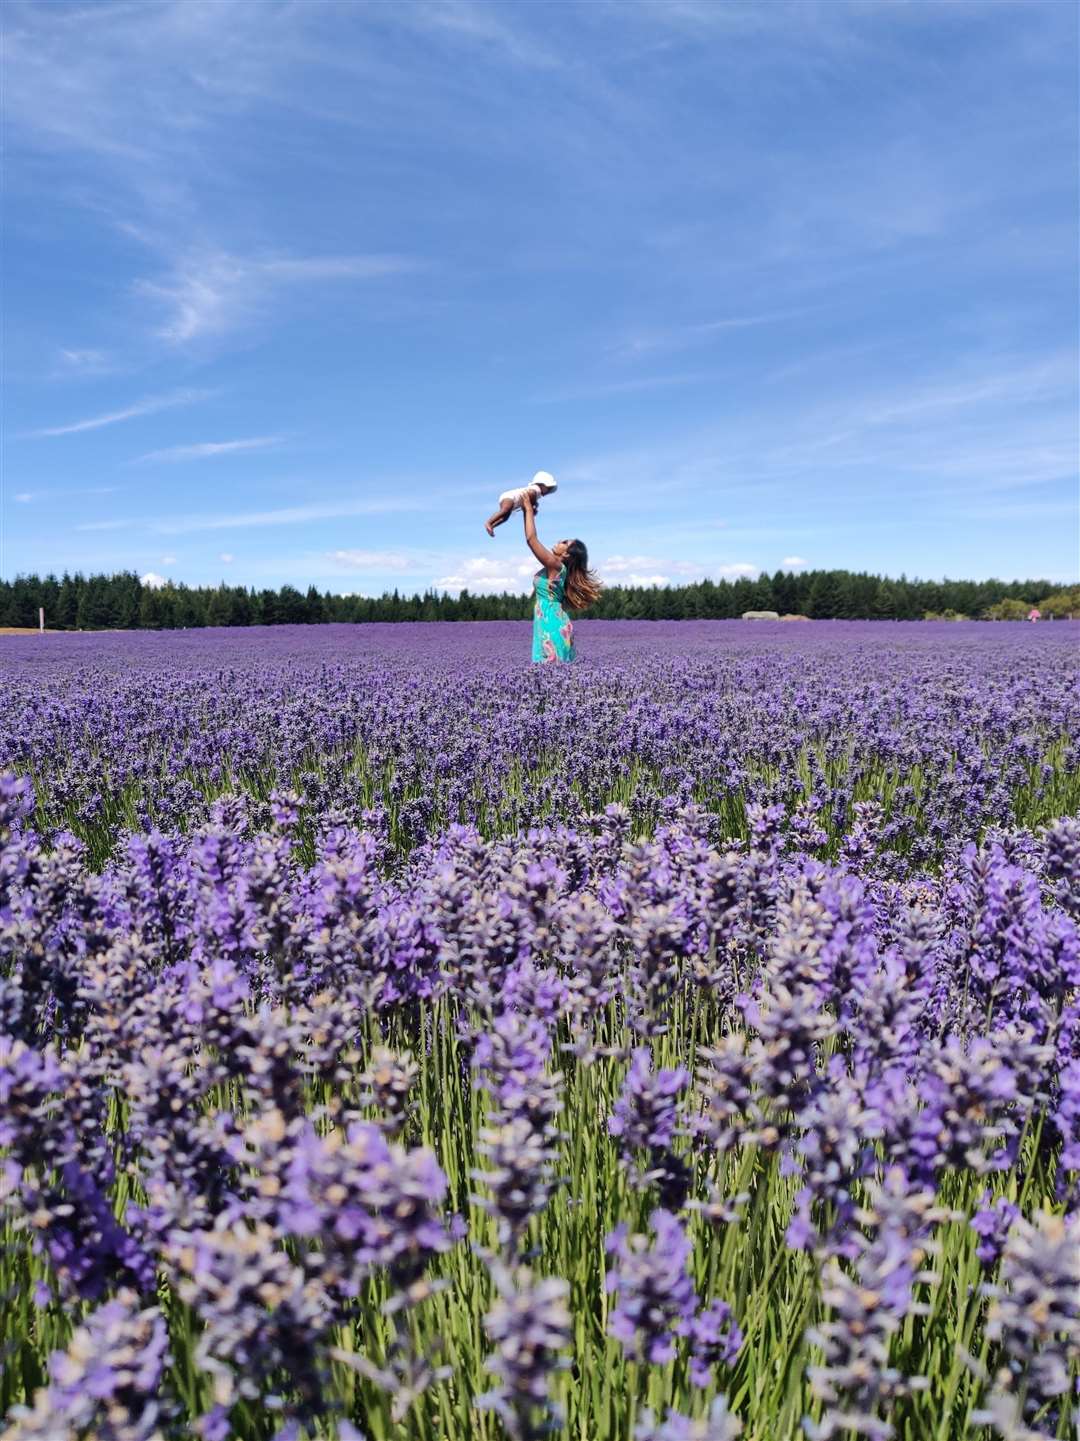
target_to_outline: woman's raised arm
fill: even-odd
[[[535,522],[531,498],[526,492],[522,502],[522,509],[526,541],[530,549],[541,564],[550,572],[556,572],[562,567],[559,559],[539,541],[536,533]]]

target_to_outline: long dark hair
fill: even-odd
[[[563,560],[567,573],[564,591],[567,602],[572,609],[579,611],[585,610],[597,601],[601,593],[601,585],[594,573],[588,567],[588,552],[584,542],[574,538],[569,544]]]

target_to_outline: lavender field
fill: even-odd
[[[575,667],[527,666],[528,626],[506,623],[0,637],[0,1405],[11,1439],[123,1441],[559,1437],[621,1441],[1062,1439],[1077,1433],[1080,1388],[1080,626],[1050,625],[582,623]]]

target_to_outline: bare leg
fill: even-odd
[[[513,502],[508,500],[501,503],[499,510],[485,523],[485,528],[489,536],[494,536],[494,528],[504,523],[509,517],[513,509]]]

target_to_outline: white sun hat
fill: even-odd
[[[543,486],[551,490],[557,489],[557,482],[554,477],[548,472],[542,470],[535,473],[530,484]]]

